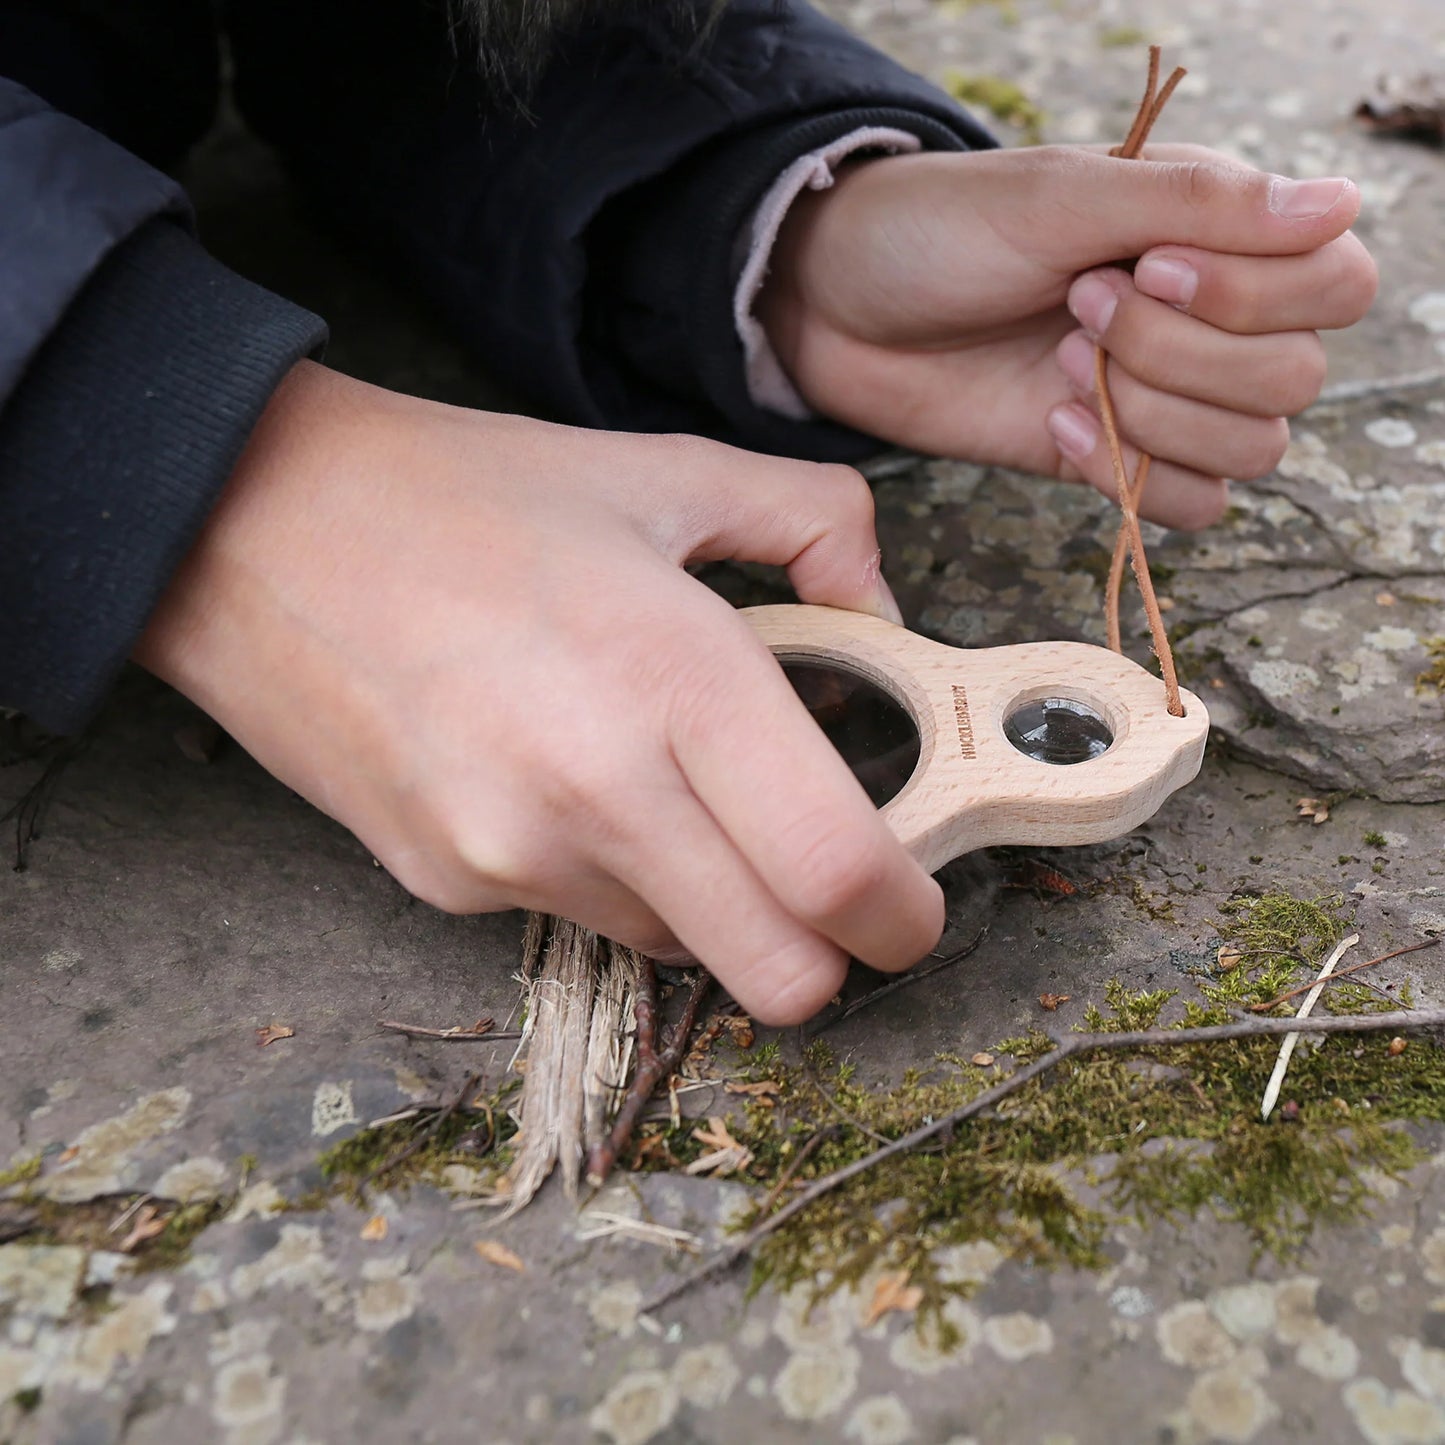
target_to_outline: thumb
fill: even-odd
[[[1160,243],[1182,243],[1217,252],[1262,256],[1292,255],[1313,251],[1347,231],[1359,214],[1361,199],[1356,184],[1341,177],[1294,179],[1243,168],[1224,158],[1177,160],[1128,160],[1076,150],[1061,168],[1053,199],[1064,225],[1038,227],[1033,245],[1058,253],[1053,259],[1060,269],[1074,270],[1139,254]]]
[[[690,490],[703,501],[692,510],[687,537],[676,539],[677,562],[736,560],[783,566],[801,601],[865,612],[901,625],[904,619],[881,571],[881,551],[876,532],[874,499],[866,480],[852,467],[768,457],[712,444],[704,464],[709,476],[690,478]]]

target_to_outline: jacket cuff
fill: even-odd
[[[643,204],[635,197],[622,197],[617,212],[633,218],[624,230],[601,231],[607,254],[590,258],[592,268],[620,278],[589,319],[595,334],[606,330],[631,369],[656,389],[704,406],[717,420],[706,429],[757,450],[827,461],[855,461],[879,451],[883,444],[874,438],[822,418],[790,418],[755,403],[749,387],[746,357],[733,312],[739,275],[738,243],[764,196],[793,162],[861,130],[895,130],[916,136],[924,150],[968,150],[988,139],[963,115],[957,128],[919,112],[893,107],[860,107],[794,120],[733,137],[652,184]]]
[[[327,329],[320,319],[236,275],[211,257],[176,224],[154,219],[117,247],[86,284],[32,362],[0,415],[0,528],[9,556],[0,573],[0,699],[56,733],[78,730],[99,704],[222,489],[270,396],[292,365],[323,346]]]

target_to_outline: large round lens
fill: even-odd
[[[790,661],[783,664],[784,672],[809,711],[857,777],[875,806],[881,807],[902,791],[918,764],[921,746],[918,731],[907,711],[885,691],[868,680],[825,663]]]
[[[1049,764],[1066,765],[1084,762],[1102,755],[1113,743],[1113,733],[1107,722],[1087,705],[1068,698],[1050,697],[1023,703],[1005,721],[1005,734],[1014,747],[1029,757]]]

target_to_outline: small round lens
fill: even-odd
[[[1100,757],[1111,745],[1115,737],[1107,722],[1088,706],[1072,699],[1049,697],[1020,704],[1005,722],[1005,734],[1012,745],[1027,756],[1052,765],[1072,765]]]

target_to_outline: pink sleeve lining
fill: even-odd
[[[864,148],[889,154],[914,153],[922,148],[919,138],[907,132],[886,127],[864,127],[794,161],[780,175],[762,199],[739,237],[739,250],[746,254],[734,295],[734,321],[744,349],[745,371],[750,398],[756,405],[794,420],[808,420],[814,415],[785,372],[752,308],[767,277],[771,254],[786,213],[803,189],[824,190],[834,183],[834,167],[851,155]]]

